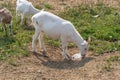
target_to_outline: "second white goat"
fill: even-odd
[[[32,4],[32,3],[26,0],[17,0],[16,5],[16,20],[18,16],[18,12],[22,13],[21,14],[21,23],[22,25],[24,21],[24,17],[27,15],[33,15],[39,12],[40,10],[35,8]]]
[[[57,39],[61,40],[62,46],[62,52],[63,50],[62,54],[64,58],[64,59],[68,59],[69,60],[71,58],[68,53],[67,50],[67,46],[68,42],[74,42],[78,47],[80,51],[80,56],[81,54],[82,58],[84,58],[87,52],[88,48],[89,42],[85,41],[78,32],[75,28],[73,24],[72,23],[57,16],[49,12],[45,11],[40,11],[40,12],[34,15],[33,14],[32,21],[33,22],[35,29],[35,34],[33,35],[32,46],[32,51],[35,52],[36,52],[36,49],[37,39],[39,39],[40,47],[43,52],[47,51],[46,50],[43,43],[43,35],[44,33],[48,36],[54,39]]]

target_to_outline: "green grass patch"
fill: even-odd
[[[18,18],[19,20],[16,20],[15,17],[16,13],[15,15],[15,9],[13,7],[9,7],[12,5],[8,5],[7,3],[1,5],[7,8],[12,12],[13,18],[13,23],[12,28],[13,32],[13,36],[10,36],[9,33],[9,28],[7,25],[7,31],[8,35],[5,35],[5,34],[2,28],[2,26],[0,23],[0,60],[8,60],[13,56],[20,56],[18,55],[28,56],[29,54],[29,52],[28,47],[32,40],[32,38],[34,30],[28,30],[25,28],[29,26],[27,25],[23,25],[22,27],[18,21],[20,20],[20,17]],[[11,59],[9,62],[12,63]]]
[[[108,57],[107,61],[120,61],[120,56],[113,56],[109,58]]]

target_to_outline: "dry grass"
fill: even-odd
[[[32,2],[34,6],[37,6],[41,8],[45,8],[45,4],[48,4],[52,6],[54,8],[52,10],[48,10],[55,13],[56,13],[60,11],[67,9],[65,8],[74,7],[80,5],[87,5],[91,7],[95,5],[95,4],[102,3],[103,3],[109,6],[115,7],[119,7],[120,0],[27,0],[31,2]],[[16,0],[1,0],[0,3],[4,3],[4,1],[8,3],[12,4],[13,7],[16,6]]]

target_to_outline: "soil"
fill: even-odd
[[[43,57],[41,53],[29,53],[31,54],[27,57],[25,57],[21,56],[13,59],[13,62],[7,61],[9,62],[0,62],[0,80],[119,80],[120,78],[120,62],[115,61],[111,63],[110,67],[111,68],[107,70],[105,67],[106,67],[106,59],[107,59],[112,56],[118,55],[120,56],[117,52],[104,54],[105,55],[96,56],[92,56],[91,53],[93,52],[88,52],[87,57],[84,59],[80,61],[70,61],[64,60],[61,54],[60,55],[61,50],[59,48],[47,47],[47,53],[48,57]],[[71,48],[70,50],[70,54],[76,53],[78,51],[77,48]]]
[[[35,54],[31,52],[30,53],[30,55],[26,57],[24,56],[15,57],[11,59],[9,60],[11,61],[0,61],[0,80],[119,80],[120,78],[120,62],[116,61],[113,61],[111,64],[110,62],[110,66],[109,68],[109,64],[106,63],[106,59],[107,59],[112,56],[116,56],[114,55],[120,56],[120,55],[118,52],[106,53],[102,55],[98,56],[94,56],[90,55],[93,53],[90,51],[88,51],[86,58],[80,61],[71,61],[64,60],[61,54],[61,49],[57,47],[55,48],[56,47],[47,46],[47,53],[48,57],[43,57],[40,51],[37,52],[40,52]],[[35,1],[37,1],[41,2],[41,5],[44,2],[48,2],[52,4],[55,4],[56,2],[56,8],[63,9],[64,4],[62,7],[59,6],[62,1],[66,1],[64,3],[71,5],[73,2],[73,5],[76,5],[75,2],[77,3],[82,0],[79,0],[59,0],[60,1],[54,0],[34,0],[28,0],[31,1],[35,4]],[[78,49],[76,48],[71,48],[69,49],[70,55],[71,55],[78,52]],[[15,0],[11,0],[12,3],[15,4]],[[58,11],[58,9],[55,9],[55,11]],[[31,45],[29,49],[30,50],[31,50]],[[2,0],[4,1],[6,0]],[[118,0],[114,0],[116,1]],[[52,11],[54,11],[53,9]]]

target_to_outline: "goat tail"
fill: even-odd
[[[33,15],[32,20],[33,23],[35,27],[36,26],[38,25],[38,21],[36,21],[36,19]]]

